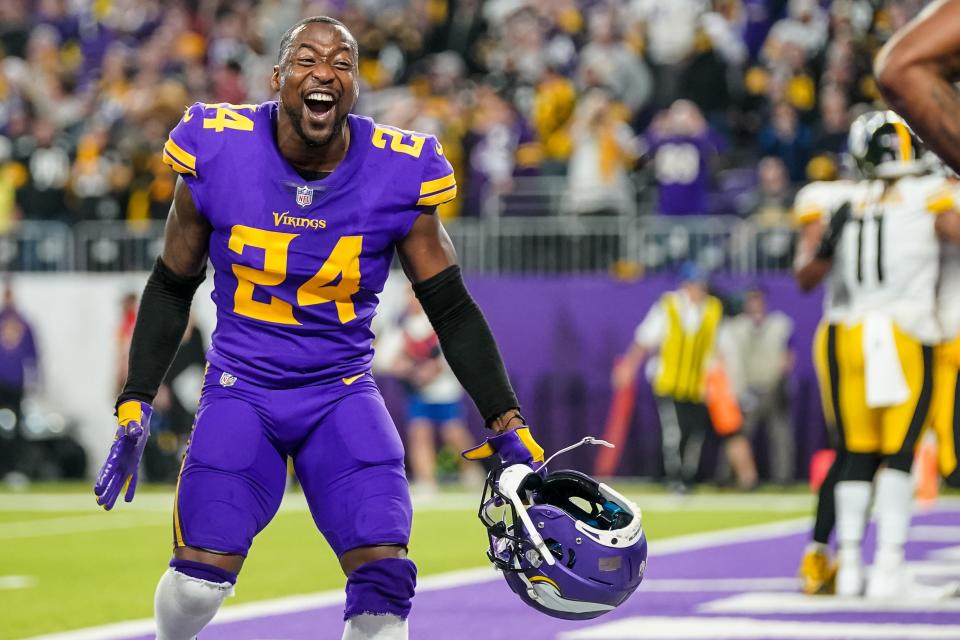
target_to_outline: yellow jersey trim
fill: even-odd
[[[163,162],[173,169],[176,172],[182,174],[188,174],[197,177],[197,175],[195,171],[186,167],[177,161],[164,150],[162,158]]]
[[[795,220],[798,225],[804,225],[817,220],[822,219],[825,215],[825,211],[818,207],[814,207],[805,207],[796,211],[794,215]]]
[[[430,206],[442,204],[453,200],[457,194],[457,187],[454,183],[454,186],[450,188],[430,196],[421,197],[417,202],[417,206]]]
[[[420,189],[420,196],[424,196],[439,191],[446,189],[456,184],[454,173],[451,173],[444,177],[438,179],[422,182]]]
[[[926,204],[927,209],[934,214],[941,214],[956,208],[956,201],[951,191],[946,191],[932,196],[927,199]]]
[[[196,171],[196,157],[179,147],[172,138],[168,138],[164,146],[164,151],[170,154],[175,159],[187,168]]]
[[[181,478],[185,466],[186,458],[184,456],[178,476],[175,491],[173,514],[173,523],[174,529],[175,547],[182,547],[186,546],[184,541],[179,513],[179,493]]]

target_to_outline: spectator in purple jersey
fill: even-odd
[[[711,160],[723,149],[723,143],[719,136],[710,130],[700,110],[691,101],[679,100],[673,103],[669,110],[658,115],[643,138],[646,148],[644,154],[653,165],[654,177],[658,189],[657,212],[663,215],[704,215],[709,213],[710,171]]]
[[[37,350],[31,326],[16,307],[12,285],[9,280],[4,283],[2,308],[0,306],[0,478],[15,470],[24,441],[21,426],[21,404],[26,392],[36,387],[39,377]]]
[[[781,0],[777,1],[765,0],[741,0],[742,10],[741,36],[746,47],[750,61],[756,60],[762,48],[779,10],[781,11],[785,2]]]
[[[192,104],[163,144],[163,163],[177,174],[162,250],[144,289],[133,330],[126,380],[117,402],[115,438],[93,488],[99,505],[111,510],[122,492],[126,502],[133,499],[159,387],[182,341],[194,296],[211,262],[217,316],[195,426],[180,474],[173,512],[174,554],[155,591],[155,614],[158,640],[195,640],[233,589],[254,539],[279,510],[291,459],[316,526],[336,554],[346,579],[343,640],[406,640],[417,571],[407,554],[413,515],[401,441],[370,371],[373,356],[371,323],[393,259],[398,257],[453,372],[495,435],[465,453],[471,460],[499,456],[504,463],[541,467],[544,452],[531,438],[489,326],[464,285],[453,247],[435,208],[457,197],[455,171],[435,136],[385,126],[352,112],[359,96],[359,46],[353,34],[338,20],[320,15],[297,22],[283,35],[269,86],[279,99],[258,104]]]

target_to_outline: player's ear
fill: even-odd
[[[280,89],[280,69],[279,65],[274,65],[270,83],[271,83],[271,87],[274,92],[278,92]]]

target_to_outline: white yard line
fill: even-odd
[[[36,579],[31,576],[8,575],[6,576],[0,576],[0,590],[9,590],[29,588],[36,584]]]
[[[913,612],[920,611],[925,613],[960,612],[960,598],[936,597],[929,586],[925,591],[927,595],[918,595],[880,599],[872,599],[861,597],[832,597],[810,596],[799,593],[745,593],[708,602],[699,607],[699,611],[707,613],[742,614],[816,614],[843,612],[863,612],[872,613],[895,612]]]
[[[910,528],[909,535],[909,539],[915,541],[938,542],[960,542],[960,526],[942,525],[915,525]]]
[[[159,521],[155,518],[146,519],[141,514],[137,517],[125,516],[111,516],[107,514],[94,512],[90,515],[74,516],[58,518],[49,518],[16,522],[0,523],[0,540],[7,540],[89,532],[108,530],[114,530],[147,526],[170,526],[168,520]]]
[[[720,511],[753,511],[778,512],[812,510],[815,497],[807,494],[705,494],[680,496],[638,493],[628,490],[627,495],[645,509],[658,511],[682,509]],[[54,494],[50,493],[0,493],[0,511],[29,511],[34,512],[67,511],[85,511],[97,508],[92,492],[86,493]],[[479,489],[475,492],[462,492],[444,493],[426,498],[415,497],[413,501],[416,509],[420,511],[459,510],[475,510],[479,505]],[[116,512],[171,512],[173,503],[173,491],[169,493],[148,493],[138,494],[132,503],[118,503]],[[302,493],[290,490],[285,497],[281,509],[293,511],[307,511],[307,505]],[[941,499],[941,505],[946,501],[952,499]]]
[[[960,637],[960,625],[895,624],[889,623],[849,623],[764,620],[734,617],[687,618],[671,617],[641,617],[637,616],[561,634],[559,640],[701,640],[705,639],[716,640],[836,640],[840,638],[852,640],[955,640]]]
[[[662,555],[694,550],[739,541],[766,539],[796,532],[808,527],[809,523],[807,519],[770,524],[755,525],[722,531],[696,534],[668,539],[651,546],[651,552]],[[343,590],[332,590],[317,593],[293,596],[240,605],[224,607],[214,619],[214,623],[247,619],[337,605],[344,600]],[[154,629],[152,619],[144,619],[79,630],[33,637],[27,640],[119,640],[133,636],[152,633]],[[502,579],[499,573],[488,567],[436,574],[418,580],[418,592],[453,587],[459,587]]]
[[[808,494],[786,494],[764,493],[736,494],[696,494],[679,496],[628,491],[627,495],[644,509],[654,511],[685,510],[786,512],[812,510],[815,505],[815,496]],[[86,493],[56,494],[52,493],[0,493],[0,511],[27,511],[36,512],[97,510],[92,492]],[[415,497],[413,501],[416,511],[473,510],[479,506],[479,489],[475,492],[446,492],[427,498]],[[161,493],[154,492],[138,494],[132,503],[118,503],[115,512],[157,512],[170,513],[173,505],[173,491]],[[280,510],[308,511],[303,494],[298,491],[288,491]],[[960,497],[940,497],[933,508],[949,508],[960,509]],[[917,512],[928,511],[928,507],[918,505]]]
[[[642,591],[647,592],[735,592],[755,590],[768,591],[796,591],[800,586],[799,578],[794,577],[773,577],[769,578],[723,578],[713,579],[707,578],[685,579],[645,579],[642,584]]]

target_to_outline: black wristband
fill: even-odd
[[[195,277],[185,278],[174,273],[158,258],[145,286],[139,307],[130,347],[127,379],[116,404],[131,399],[151,403],[178,350],[189,320],[191,303],[196,290],[205,278],[205,273]]]
[[[830,220],[818,246],[815,253],[815,258],[826,260],[830,260],[834,257],[837,246],[841,240],[844,228],[850,217],[851,211],[851,203],[848,201],[840,205],[836,210],[832,212]]]
[[[432,277],[412,286],[438,337],[444,356],[463,387],[473,400],[487,425],[506,411],[520,407],[509,380],[493,335],[481,311],[465,287],[459,266],[453,265]]]

